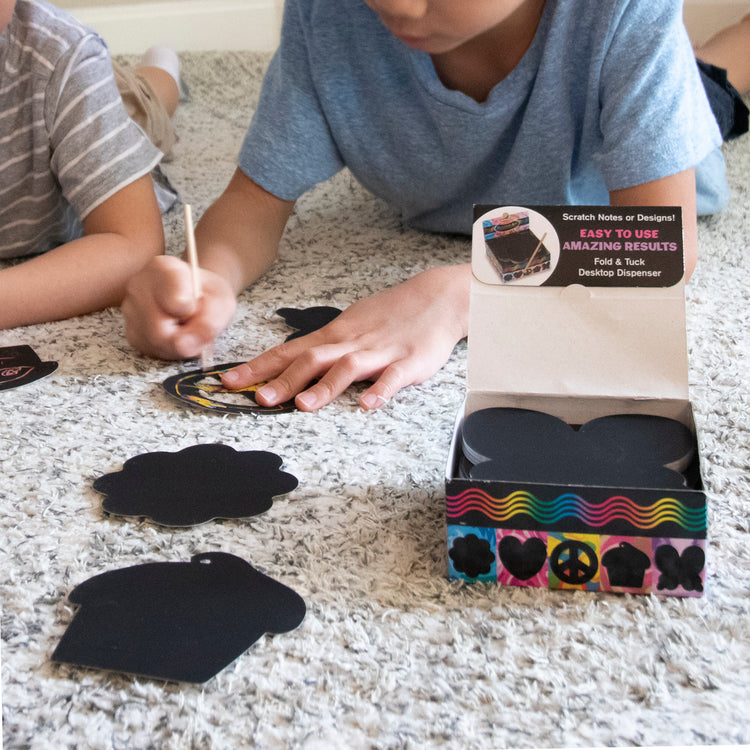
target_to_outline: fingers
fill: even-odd
[[[180,293],[180,272],[178,260],[167,256],[156,257],[140,272],[130,279],[121,306],[125,321],[127,339],[133,347],[147,354],[167,359],[179,358],[172,344],[172,340],[177,330],[179,319],[191,313],[193,304],[192,294],[184,295]]]
[[[132,346],[147,354],[165,359],[195,358],[208,343],[212,342],[231,319],[235,308],[235,298],[227,283],[221,277],[206,271],[201,271],[203,294],[199,300],[194,300],[191,273],[188,264],[172,256],[159,256],[129,282],[122,305],[127,337]]]
[[[221,277],[202,270],[202,293],[192,315],[185,319],[180,320],[173,339],[174,348],[183,359],[199,356],[205,346],[212,343],[230,322],[236,308],[236,299],[228,284]]]
[[[197,303],[193,296],[192,275],[188,264],[178,258],[171,256],[159,256],[150,264],[149,273],[144,282],[145,292],[148,296],[148,302],[156,307],[164,316],[180,319],[187,318],[195,312]]]
[[[338,385],[340,381],[346,380],[347,375],[337,378],[337,373],[352,357],[347,353],[351,346],[348,342],[312,345],[306,342],[316,338],[315,333],[272,348],[256,358],[225,373],[221,378],[225,386],[233,388],[244,387],[264,381],[269,381],[255,392],[256,397],[260,403],[271,406],[291,399],[305,389],[312,381],[326,373],[324,381],[317,390],[321,392],[330,387],[334,397],[343,391],[353,380]],[[303,400],[297,405],[305,411],[320,407],[307,406]]]
[[[383,368],[388,358],[387,353],[383,351],[372,350],[358,351],[350,352],[339,357],[335,357],[335,351],[331,351],[330,355],[334,357],[333,364],[327,367],[324,375],[316,382],[310,386],[299,392],[295,399],[295,403],[302,411],[314,411],[327,405],[342,393],[353,383],[368,379],[375,372]],[[275,388],[279,379],[270,385]]]
[[[404,387],[421,382],[432,373],[423,373],[423,364],[417,357],[410,357],[392,362],[386,351],[369,351],[367,352],[354,352],[339,359],[320,380],[296,396],[295,403],[302,411],[314,411],[329,404],[353,383],[377,377],[376,382],[361,395],[359,402],[361,407],[366,410],[372,410],[383,406]]]
[[[259,403],[271,406],[294,398],[296,406],[303,411],[315,411],[329,404],[353,383],[379,376],[377,382],[365,392],[360,400],[362,407],[369,410],[383,405],[401,388],[415,382],[415,373],[407,362],[398,361],[390,364],[392,357],[388,350],[347,350],[345,343],[302,349],[298,358],[283,345],[276,347],[253,360],[225,373],[221,378],[225,386],[233,388],[243,387],[268,380],[255,394]]]
[[[408,377],[400,362],[386,368],[376,382],[361,395],[360,404],[364,410],[372,410],[380,407],[387,403],[401,388],[420,381]]]
[[[362,395],[361,406],[369,410],[385,403],[403,386],[421,382],[432,375],[445,363],[458,340],[465,335],[468,306],[470,267],[466,265],[436,269],[419,274],[403,284],[358,301],[320,330],[278,346],[223,376],[224,385],[235,388],[264,383],[255,393],[259,403],[271,406],[294,398],[299,409],[312,412],[328,404],[354,382],[377,379]]]
[[[244,388],[268,380],[282,372],[295,358],[297,352],[302,353],[305,348],[300,348],[297,342],[302,341],[303,337],[292,342],[295,346],[288,346],[286,343],[276,346],[255,358],[223,373],[222,382],[225,387],[232,388]]]
[[[368,380],[376,380],[360,397],[360,406],[367,411],[381,407],[393,398],[404,387],[420,383],[434,374],[446,360],[453,348],[446,345],[442,349],[437,346],[428,353],[417,348],[396,346],[383,349],[357,350],[340,357],[321,378],[296,396],[295,403],[303,411],[313,411],[327,405],[353,383]],[[276,388],[276,380],[268,384]]]

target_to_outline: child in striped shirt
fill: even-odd
[[[170,118],[178,103],[178,62],[170,61],[171,72],[150,63],[134,72],[115,68],[103,40],[68,15],[43,0],[0,0],[0,259],[30,257],[22,263],[4,264],[0,272],[0,329],[66,318],[120,303],[126,281],[152,257],[164,251],[164,237],[161,216],[151,173],[176,139]],[[152,53],[163,57],[167,50],[161,48]]]

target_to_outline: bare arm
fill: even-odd
[[[264,273],[276,258],[280,239],[294,204],[280,199],[265,190],[237,169],[228,186],[220,198],[206,210],[196,229],[196,242],[199,249],[201,267],[223,276],[237,294]]]
[[[694,169],[689,169],[671,176],[628,188],[610,192],[610,201],[612,205],[655,206],[682,206],[682,216],[686,281],[693,274],[697,261],[697,222],[695,180]]]
[[[163,251],[164,239],[161,218],[150,175],[145,175],[118,192],[92,211],[84,222],[84,236],[15,266],[0,270],[0,328],[8,328],[66,318],[120,304],[128,279],[145,265],[150,258]]]
[[[433,374],[446,360],[456,342],[467,334],[471,270],[469,265],[434,269],[420,274],[393,288],[357,302],[321,330],[277,346],[225,375],[224,382],[233,387],[269,380],[256,394],[261,403],[274,404],[295,397],[298,408],[311,411],[326,405],[354,381],[369,379],[376,381],[362,395],[360,402],[365,409],[375,408],[386,402],[402,387],[422,381]],[[693,170],[611,193],[611,205],[677,205],[683,208],[684,245],[687,277],[691,274],[696,262],[697,232],[695,202],[695,182]]]
[[[189,265],[175,257],[163,256],[156,258],[129,282],[122,308],[125,316],[127,338],[134,347],[147,354],[167,359],[193,358],[225,328],[234,313],[236,295],[265,271],[276,257],[280,239],[294,203],[279,199],[261,188],[238,169],[223,194],[206,211],[196,228],[196,241],[201,269],[202,298],[196,302],[193,298]]]

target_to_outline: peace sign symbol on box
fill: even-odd
[[[582,585],[593,579],[598,569],[598,558],[593,548],[585,542],[574,540],[566,540],[554,549],[549,559],[550,569],[559,580],[565,583],[576,585]]]

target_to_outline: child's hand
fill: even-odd
[[[302,411],[314,411],[328,404],[353,382],[371,379],[377,381],[361,395],[360,404],[364,409],[373,409],[385,403],[403,386],[423,382],[442,366],[458,341],[467,334],[470,265],[439,268],[421,273],[401,285],[356,302],[330,323],[320,330],[277,346],[247,363],[227,372],[223,377],[224,385],[234,388],[270,381],[255,393],[260,403],[272,405],[288,400],[296,395],[295,402]],[[319,381],[307,388],[316,377]]]
[[[196,302],[193,297],[191,272],[187,263],[173,256],[158,256],[129,281],[122,307],[126,325],[126,336],[132,346],[146,354],[165,359],[185,359],[199,356],[204,346],[212,342],[231,320],[236,306],[235,296],[229,284],[219,275],[204,269],[200,270],[202,295]]]

